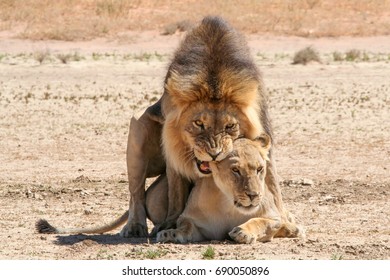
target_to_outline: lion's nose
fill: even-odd
[[[221,151],[211,151],[213,152],[208,152],[208,153],[212,159],[214,161],[215,161],[217,157],[221,154]]]

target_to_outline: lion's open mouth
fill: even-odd
[[[196,164],[198,168],[199,171],[203,174],[208,174],[212,173],[209,163],[210,162],[205,161],[201,161],[197,159],[196,160]]]

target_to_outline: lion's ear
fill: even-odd
[[[258,142],[265,153],[266,158],[264,159],[268,160],[268,153],[271,147],[271,139],[269,135],[265,133],[262,133],[262,134],[254,139],[254,141]]]
[[[176,71],[172,71],[170,77],[166,80],[165,88],[169,94],[173,103],[179,108],[183,108],[189,105],[193,102],[199,99],[198,93],[192,90],[192,86],[194,77],[190,76],[180,76]]]

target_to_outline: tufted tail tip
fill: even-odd
[[[37,232],[45,234],[49,234],[58,233],[57,229],[51,225],[45,220],[43,219],[41,219],[36,222],[35,227],[37,231]]]

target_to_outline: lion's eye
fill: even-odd
[[[199,127],[203,128],[204,126],[203,122],[201,120],[198,120],[194,121],[194,124]]]
[[[231,169],[233,173],[240,175],[240,172],[238,168],[234,167]]]
[[[230,130],[235,128],[236,126],[236,124],[234,123],[229,123],[231,124],[227,124],[225,127],[225,129]]]
[[[263,172],[263,167],[259,167],[258,166],[257,171],[258,174]]]

